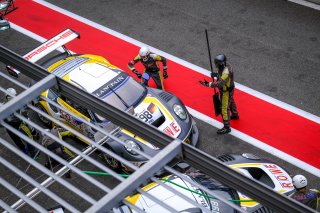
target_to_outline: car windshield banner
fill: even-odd
[[[121,73],[115,77],[111,80],[109,81],[98,89],[93,92],[93,94],[102,99],[106,97],[112,93],[116,92],[120,87],[128,81],[129,77],[126,73]]]

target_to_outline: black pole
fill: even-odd
[[[209,42],[207,29],[205,29],[206,38],[208,51],[209,58],[210,64],[211,73],[213,73],[213,69],[211,55],[210,46]],[[214,94],[218,93],[216,92],[216,88],[214,88]],[[212,78],[213,83],[214,82],[214,78]]]
[[[216,87],[214,87],[214,93],[212,97],[213,102],[214,106],[215,115],[217,116],[221,114],[221,102],[219,96],[219,95],[216,90]],[[213,69],[211,55],[210,47],[209,42],[207,29],[205,29],[206,38],[208,51],[210,64],[211,72],[211,77],[213,82],[215,81],[213,73]]]
[[[213,68],[212,63],[211,54],[209,42],[207,29],[205,29],[206,38],[208,51],[210,63],[211,72],[213,72]]]

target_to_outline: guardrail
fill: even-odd
[[[26,174],[16,171],[23,178],[27,178],[36,188],[25,195],[13,187],[8,185],[9,190],[13,191],[21,199],[11,206],[0,201],[0,205],[7,211],[11,211],[16,209],[27,203],[31,206],[35,207],[37,211],[44,211],[44,208],[37,204],[31,199],[40,192],[46,193],[51,198],[62,204],[72,212],[79,212],[78,208],[63,201],[63,199],[49,192],[47,188],[53,181],[57,181],[81,196],[89,205],[85,212],[103,212],[110,211],[113,207],[118,207],[121,202],[130,205],[124,198],[136,191],[143,193],[139,188],[149,180],[159,180],[153,175],[157,172],[163,169],[178,176],[182,174],[166,165],[171,161],[182,161],[187,163],[194,168],[202,171],[213,178],[234,189],[240,191],[253,199],[270,208],[278,212],[313,212],[311,209],[285,196],[278,193],[256,181],[248,178],[230,168],[211,156],[187,144],[173,138],[159,131],[155,128],[137,119],[133,116],[118,109],[87,93],[57,77],[51,74],[41,67],[27,61],[20,56],[0,45],[0,60],[5,64],[13,66],[27,76],[37,82],[29,88],[20,84],[25,90],[0,108],[0,120],[2,125],[18,134],[21,137],[40,150],[64,165],[63,170],[53,173],[35,161],[26,156],[22,156],[23,159],[44,173],[49,175],[48,179],[40,184],[33,180],[28,178]],[[66,97],[84,107],[88,108],[109,120],[115,125],[128,130],[145,139],[162,150],[155,156],[147,156],[149,160],[143,167],[139,168],[132,167],[136,170],[130,177],[126,179],[119,177],[111,170],[89,156],[94,150],[99,149],[101,152],[113,155],[110,151],[103,147],[103,140],[96,142],[86,138],[84,139],[90,143],[91,151],[87,150],[80,152],[60,139],[52,137],[50,134],[44,133],[71,149],[83,160],[89,161],[104,171],[113,175],[120,183],[114,189],[107,188],[85,174],[81,174],[78,169],[75,162],[68,162],[60,158],[32,140],[12,128],[3,121],[6,117],[15,112],[19,109],[26,106],[36,111],[30,103],[30,102],[39,97],[42,92],[52,87]],[[69,185],[61,176],[68,170],[71,170],[84,178],[90,183],[102,190],[104,195],[97,200],[87,195],[82,191]],[[16,154],[18,150],[0,137],[0,143]],[[113,138],[113,134],[93,125],[94,127],[108,138]],[[40,131],[45,132],[43,128],[32,122],[33,121],[24,120]],[[171,207],[164,204],[155,197],[151,198],[171,211]],[[75,134],[80,134],[65,125],[62,127],[71,131]],[[126,160],[117,155],[117,157],[122,163],[127,164]],[[208,194],[219,197],[208,189],[204,189]],[[238,206],[230,204],[232,207],[241,212],[243,211]],[[0,178],[0,183],[3,185],[9,184]],[[1,163],[5,164],[9,163],[0,157]],[[203,211],[208,212],[203,207],[199,206]],[[15,114],[18,118],[23,119],[23,117]]]

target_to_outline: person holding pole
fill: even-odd
[[[219,99],[216,90],[214,96],[213,94],[213,99],[214,103],[216,116],[221,114],[222,116],[224,127],[218,130],[216,134],[226,134],[231,132],[230,123],[230,119],[235,120],[239,119],[239,117],[235,101],[234,100],[234,87],[235,89],[233,70],[231,66],[227,62],[227,57],[223,54],[219,54],[215,56],[214,61],[215,66],[219,72],[213,72],[211,57],[210,49],[207,30],[205,30],[208,50],[210,62],[211,74],[212,82],[205,81],[199,81],[199,83],[205,86],[213,88],[218,88],[220,93],[220,101]]]

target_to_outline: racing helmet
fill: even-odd
[[[16,96],[17,94],[16,90],[13,88],[9,88],[5,91],[7,91],[7,93],[10,93],[6,95],[6,98],[8,101],[12,99],[12,96]]]
[[[143,48],[142,46],[139,52],[139,55],[144,62],[148,60],[150,53],[149,47],[145,46]]]
[[[306,187],[308,183],[306,177],[302,175],[295,175],[293,178],[293,184],[296,189],[300,189]]]
[[[223,54],[219,54],[215,56],[214,61],[215,65],[218,69],[223,68],[227,65],[226,64],[227,59],[225,55]]]

